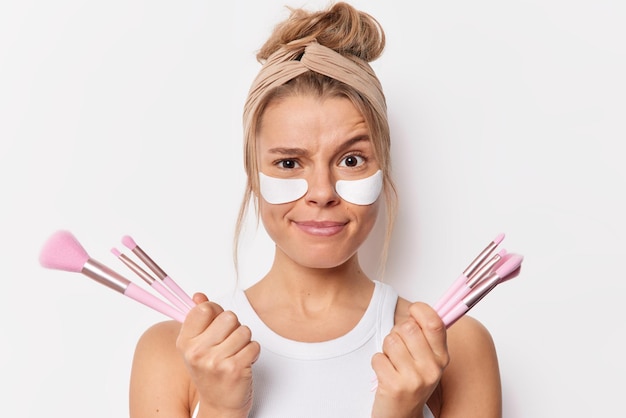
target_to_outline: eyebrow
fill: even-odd
[[[308,155],[308,151],[302,148],[275,147],[277,148],[272,148],[268,150],[268,152],[273,154],[290,155],[303,156]]]
[[[294,147],[276,147],[268,150],[269,153],[276,154],[296,156],[305,156],[309,154],[309,153],[306,149]],[[369,135],[360,135],[352,138],[341,144],[336,148],[335,152],[339,152],[343,150],[351,147],[359,142],[370,141]]]
[[[339,152],[343,150],[351,147],[358,143],[363,142],[370,142],[370,137],[367,135],[359,135],[355,137],[348,140],[342,144],[337,147],[336,152]]]

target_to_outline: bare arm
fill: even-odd
[[[440,387],[435,395],[440,397],[440,413],[434,413],[440,418],[502,418],[502,399],[500,374],[496,350],[491,336],[486,328],[477,320],[466,315],[448,330],[448,349],[450,357],[450,361],[440,381]]]
[[[173,320],[157,324],[148,329],[140,338],[136,347],[131,371],[129,401],[130,418],[148,418],[155,417],[188,418],[190,414],[190,381],[181,357],[176,348],[176,341],[181,325]]]

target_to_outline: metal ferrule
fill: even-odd
[[[134,262],[127,256],[122,253],[119,258],[123,263],[127,266],[136,274],[150,286],[156,279]]]
[[[494,266],[501,258],[501,257],[498,253],[491,258],[483,265],[471,276],[468,278],[467,285],[472,288],[486,277],[491,271]]]
[[[126,290],[130,282],[130,281],[103,264],[90,258],[83,267],[81,273],[94,280],[114,290],[123,294]]]
[[[132,251],[142,260],[157,277],[163,280],[168,275],[137,245]]]
[[[463,299],[463,303],[468,307],[468,309],[472,307],[480,301],[484,297],[498,284],[501,279],[494,271],[486,278],[481,282]]]
[[[475,273],[475,272],[484,261],[498,245],[493,241],[473,260],[463,272],[465,277],[469,277]]]

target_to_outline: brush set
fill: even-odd
[[[433,307],[442,319],[446,327],[450,327],[498,285],[516,277],[520,272],[523,256],[514,253],[510,253],[503,249],[494,254],[498,246],[504,240],[504,234],[499,234],[480,252],[438,301]]]
[[[71,232],[60,230],[51,235],[45,243],[40,253],[39,261],[42,266],[46,268],[78,273],[82,274],[181,323],[184,321],[186,315],[195,304],[190,296],[183,291],[136,243],[131,237],[125,235],[122,239],[122,243],[136,255],[148,268],[152,273],[148,272],[126,255],[113,247],[112,253],[153,289],[166,299],[168,303],[136,284],[102,263],[92,258]]]
[[[68,231],[60,230],[50,236],[41,250],[39,260],[41,265],[46,268],[78,273],[85,275],[93,280],[182,323],[186,315],[195,304],[190,296],[156,263],[148,255],[130,236],[124,236],[121,241],[149,270],[143,268],[128,256],[114,248],[110,251],[126,266],[165,300],[159,298],[154,294],[129,280],[109,267],[91,257],[74,235]],[[443,320],[447,328],[451,326],[499,284],[516,277],[519,273],[523,257],[503,250],[494,253],[504,238],[504,234],[500,234],[490,242],[468,266],[433,307]]]

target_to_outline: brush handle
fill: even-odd
[[[472,288],[468,288],[466,295],[460,296],[461,291],[459,291],[459,301],[449,308],[448,312],[443,314],[442,319],[447,328],[448,328],[481,300],[500,283],[501,278],[497,273],[493,273]]]
[[[173,279],[166,275],[163,279],[163,283],[170,289],[190,308],[196,306],[196,304],[189,295],[184,292]]]
[[[178,308],[182,313],[187,314],[190,309],[187,305],[159,280],[154,280],[151,285],[157,292],[163,296]]]
[[[471,289],[467,284],[463,283],[456,288],[454,292],[446,301],[437,311],[440,316],[443,317],[459,303],[462,302],[463,298],[470,293]]]
[[[130,282],[123,294],[159,312],[164,314],[173,319],[181,323],[184,322],[185,316],[182,312],[164,302],[140,287]]]
[[[457,291],[461,287],[466,283],[467,279],[466,275],[460,275],[452,285],[433,307],[438,313],[440,310]]]
[[[447,314],[443,315],[442,319],[447,329],[451,326],[466,313],[470,309],[465,304],[461,302],[454,306]]]

